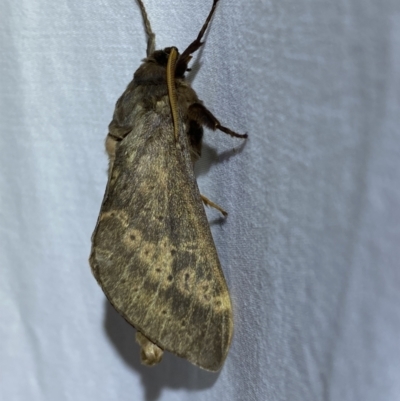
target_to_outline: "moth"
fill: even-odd
[[[160,362],[164,351],[169,351],[206,370],[215,371],[220,369],[227,355],[232,338],[233,326],[231,300],[212,237],[203,204],[214,207],[226,215],[224,210],[199,193],[193,168],[201,153],[203,126],[240,138],[246,138],[247,134],[238,134],[221,125],[217,118],[204,106],[185,78],[189,61],[202,44],[201,40],[215,10],[218,0],[214,0],[211,10],[197,38],[180,54],[175,46],[155,51],[155,39],[142,0],[137,0],[141,9],[148,38],[147,55],[124,92],[117,102],[106,140],[106,149],[109,156],[108,181],[98,220],[93,234],[90,264],[94,275],[111,304],[137,330],[136,338],[141,348],[141,362],[151,366]]]

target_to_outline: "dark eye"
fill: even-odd
[[[167,48],[163,50],[158,50],[153,53],[153,56],[158,64],[164,66],[166,66],[168,61],[168,57],[170,52],[170,48]]]
[[[158,64],[162,66],[166,66],[167,64],[169,55],[171,51],[171,47],[168,47],[162,50],[158,50],[153,53],[153,56],[157,63]]]
[[[162,50],[158,50],[153,53],[153,56],[157,64],[165,66],[166,64],[167,66],[168,55]]]

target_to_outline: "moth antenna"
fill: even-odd
[[[217,4],[219,0],[213,0],[213,4],[208,16],[204,24],[197,37],[186,49],[181,55],[178,61],[176,71],[177,76],[183,75],[186,70],[191,57],[189,56],[199,49],[202,45],[201,39],[202,39],[216,8]]]
[[[178,140],[179,124],[177,106],[177,97],[175,87],[175,69],[178,52],[176,47],[172,47],[168,60],[166,71],[167,71],[167,85],[172,117],[174,128],[174,132],[176,143]]]
[[[137,0],[138,3],[142,13],[143,20],[145,27],[146,33],[148,37],[147,52],[147,57],[149,57],[155,50],[155,35],[152,30],[151,27],[144,4],[143,4],[142,0]]]

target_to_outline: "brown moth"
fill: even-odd
[[[141,359],[145,365],[160,363],[164,349],[186,359],[194,364],[211,371],[218,371],[224,362],[231,342],[233,327],[231,301],[202,202],[216,208],[226,215],[222,209],[199,193],[192,165],[200,157],[203,132],[202,126],[220,130],[234,137],[246,138],[248,134],[240,135],[223,126],[203,104],[185,79],[191,55],[203,45],[201,41],[219,0],[214,0],[212,8],[198,36],[181,55],[175,47],[154,51],[155,41],[142,1],[137,0],[141,8],[148,37],[147,57],[135,73],[132,81],[117,102],[106,143],[109,160],[109,177],[97,224],[93,234],[90,264],[94,275],[111,304],[137,331],[136,338],[141,347]]]

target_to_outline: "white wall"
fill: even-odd
[[[235,335],[230,353],[221,374],[207,373],[170,354],[153,370],[141,366],[133,331],[106,302],[88,267],[90,240],[105,187],[107,161],[102,147],[115,103],[145,55],[146,43],[139,10],[134,0],[102,1],[98,2],[6,0],[1,3],[0,57],[0,270],[0,400],[61,401],[205,400],[400,401],[400,184],[400,3],[396,0],[298,0],[260,1],[221,0],[205,45],[194,65],[193,86],[208,107],[230,128],[250,134],[246,145],[222,134],[207,132],[203,160],[196,170],[201,191],[229,211],[228,221],[220,225],[216,211],[207,211],[235,307]],[[146,0],[147,10],[160,47],[175,45],[182,49],[195,38],[212,1]]]

